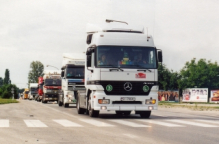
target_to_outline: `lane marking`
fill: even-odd
[[[68,120],[60,119],[62,120],[52,120],[55,122],[65,127],[83,127],[83,126]]]
[[[165,116],[157,114],[153,114],[150,116],[155,116],[164,117],[168,117],[166,116]]]
[[[175,119],[171,119],[173,120],[166,120],[168,121],[180,123],[184,124],[197,126],[204,127],[219,127],[219,126],[212,125],[201,123],[194,122],[181,120]]]
[[[139,121],[149,123],[160,125],[168,127],[184,127],[186,126],[176,124],[163,122],[158,121],[154,120],[156,121],[150,120],[137,120]]]
[[[125,136],[132,138],[137,138],[137,136],[130,134],[122,134]]]
[[[0,127],[9,127],[9,120],[0,120]]]
[[[218,124],[219,126],[219,121],[217,120],[209,120],[197,119],[193,119],[193,120],[202,122],[211,123]]]
[[[115,126],[104,122],[103,122],[91,119],[79,119],[79,120],[92,125],[100,127],[113,127]]]
[[[42,122],[39,120],[24,120],[24,121],[28,128],[29,127],[47,127],[47,125],[46,125]]]
[[[109,121],[117,123],[124,125],[130,126],[133,127],[151,127],[151,126],[139,124],[127,121],[123,120],[109,120]]]

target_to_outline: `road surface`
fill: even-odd
[[[218,111],[192,111],[180,108],[175,109],[173,108],[161,108],[157,111],[153,111],[150,119],[143,119],[133,113],[129,116],[118,116],[113,112],[101,113],[98,118],[91,118],[87,115],[78,115],[75,106],[73,105],[68,108],[59,107],[57,103],[51,103],[43,104],[40,102],[25,100],[20,100],[20,103],[14,104],[0,105],[0,143],[3,144],[51,144],[73,144],[77,143],[104,144],[120,144],[124,143],[131,144],[177,144],[192,144],[196,143],[201,144],[218,144],[219,136],[219,115]]]

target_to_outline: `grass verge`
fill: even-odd
[[[1,99],[0,97],[0,104],[5,104],[14,103],[18,103],[18,101],[14,99],[15,100],[9,99]]]
[[[212,103],[184,103],[168,102],[159,102],[159,107],[170,108],[186,108],[196,111],[219,111],[219,104],[218,106],[216,105],[208,105]]]

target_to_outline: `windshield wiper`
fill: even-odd
[[[146,72],[147,71],[151,72],[151,70],[143,67],[139,65],[137,65],[138,67],[143,68],[145,69],[139,69],[136,71],[142,71]]]
[[[119,67],[114,69],[108,69],[111,71],[116,70],[119,71],[117,70],[124,71],[124,70]]]
[[[146,72],[147,71],[151,72],[151,70],[149,69],[140,69],[136,71],[142,71]]]

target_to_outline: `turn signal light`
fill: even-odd
[[[155,104],[156,103],[156,99],[146,99],[146,102],[144,103],[149,104]]]

